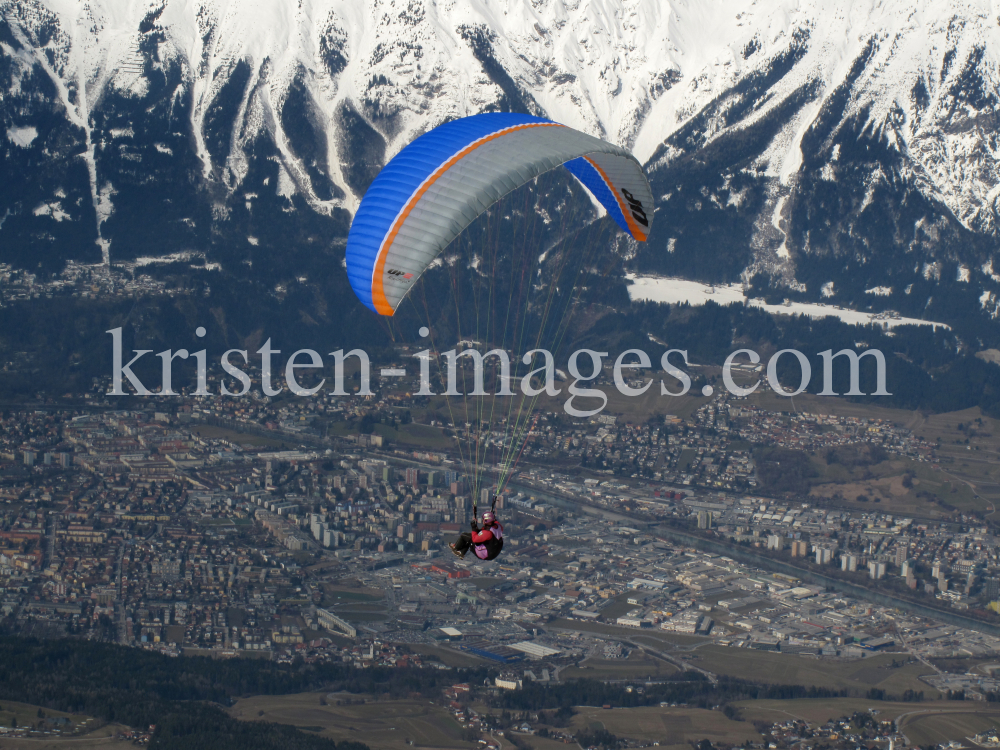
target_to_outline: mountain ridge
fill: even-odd
[[[11,255],[17,263],[42,262],[53,268],[68,258],[111,263],[196,250],[231,274],[278,266],[283,274],[319,246],[325,258],[339,253],[354,209],[379,168],[414,136],[448,119],[494,109],[527,110],[630,147],[645,162],[657,199],[657,228],[647,249],[613,242],[633,270],[719,281],[743,280],[749,288],[916,312],[940,303],[925,282],[951,282],[948,294],[977,303],[960,313],[997,316],[1000,278],[993,272],[1000,190],[995,141],[1000,13],[992,2],[858,2],[844,8],[787,0],[732,3],[637,0],[458,2],[234,0],[197,2],[118,0],[8,0],[0,4],[5,165],[32,177],[0,194],[7,215],[0,231],[22,248]]]

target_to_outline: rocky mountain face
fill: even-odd
[[[450,118],[491,110],[531,111],[629,147],[646,165],[657,200],[655,229],[646,247],[609,242],[631,271],[744,283],[761,294],[826,300],[847,306],[884,308],[984,329],[1000,310],[1000,262],[996,266],[1000,177],[997,156],[1000,6],[986,0],[893,0],[834,3],[810,0],[188,0],[1,0],[0,5],[0,214],[0,262],[48,274],[68,261],[122,264],[166,260],[216,276],[262,280],[277,293],[308,279],[346,291],[341,260],[352,213],[380,167],[416,135]],[[535,186],[537,211],[551,216],[569,180],[561,177]],[[561,223],[545,221],[540,244],[555,242]]]

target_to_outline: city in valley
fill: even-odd
[[[771,0],[223,0],[0,0],[0,750],[632,750],[1000,750],[1000,120],[1000,0],[888,0],[842,3]]]
[[[810,412],[764,391],[749,399],[723,394],[676,401],[678,414],[610,408],[588,420],[573,420],[543,404],[485,422],[466,419],[468,401],[412,396],[390,378],[373,378],[373,396],[194,397],[109,397],[106,381],[67,404],[7,405],[0,425],[0,612],[12,633],[43,639],[75,638],[177,656],[456,673],[430,705],[452,734],[408,743],[460,747],[580,742],[582,747],[699,743],[734,747],[995,746],[1000,694],[1000,569],[991,501],[964,457],[990,451],[992,422],[972,413],[919,427],[846,404],[841,414]],[[237,701],[233,716],[313,726],[337,738],[367,720],[361,708],[380,698],[303,695]],[[622,702],[555,713],[514,707],[527,685],[555,690],[576,678],[593,678],[623,696]],[[497,494],[496,512],[505,529],[505,551],[493,563],[453,556],[448,545]],[[0,734],[17,737],[72,737],[92,731],[94,719],[69,714],[22,717],[6,701],[0,708]],[[677,686],[733,684],[756,684],[757,697],[725,703],[685,700]],[[110,741],[149,739],[141,730],[103,727]],[[775,486],[773,465],[785,462],[781,477],[803,475],[801,485]],[[306,719],[297,700],[317,707]],[[399,700],[379,710],[406,712]],[[508,446],[524,435],[514,461]]]

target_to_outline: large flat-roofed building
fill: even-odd
[[[560,654],[561,650],[545,646],[529,641],[524,641],[516,643],[510,644],[510,648],[520,651],[532,658],[540,659]]]

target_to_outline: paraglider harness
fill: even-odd
[[[498,496],[494,496],[491,506],[490,514],[493,518],[493,523],[480,527],[477,521],[478,517],[478,507],[474,503],[474,516],[471,522],[472,533],[463,533],[451,547],[455,554],[461,557],[471,548],[478,559],[486,561],[492,560],[499,556],[503,548],[503,527],[495,518],[495,507]]]

